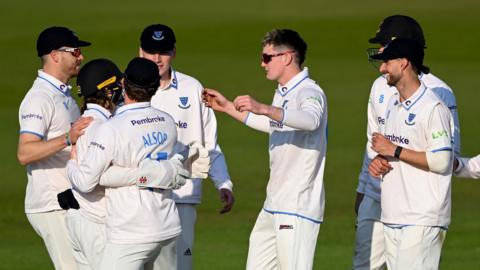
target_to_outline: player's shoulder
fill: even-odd
[[[52,105],[52,107],[54,103],[53,96],[50,92],[40,88],[31,86],[33,87],[27,92],[22,101],[21,106],[36,106],[34,107]]]
[[[454,94],[452,89],[443,81],[437,77],[430,73],[428,74],[422,74],[420,78],[421,78],[422,82],[443,102],[450,108],[456,108],[456,98]]]
[[[180,89],[188,89],[192,88],[199,89],[203,89],[202,85],[198,79],[194,78],[194,77],[183,73],[176,70],[174,70],[173,73],[174,79],[176,79],[177,87]]]
[[[452,91],[451,87],[446,83],[438,77],[432,74],[433,73],[429,73],[427,74],[421,74],[419,78],[427,87],[433,89],[438,88],[442,88]]]

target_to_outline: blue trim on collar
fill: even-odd
[[[149,106],[145,107],[138,107],[134,108],[126,109],[114,115],[117,116],[123,114],[125,112],[133,110],[137,110],[142,109],[149,108]]]
[[[264,208],[263,209],[263,210],[271,214],[276,214],[289,215],[294,216],[305,219],[312,222],[317,224],[321,224],[322,222],[318,220],[313,219],[305,216],[294,213],[280,211],[276,211],[268,210]]]
[[[88,108],[88,110],[91,110],[96,111],[102,115],[107,121],[110,117],[108,117],[105,113],[100,110],[96,108]]]
[[[172,79],[170,85],[170,87],[172,87],[178,90],[178,80],[176,76],[176,72],[172,67],[172,73],[171,71]]]
[[[407,111],[415,105],[423,96],[426,93],[427,89],[424,85],[424,87],[423,91],[420,95],[410,106],[405,106],[405,103],[406,101],[402,102],[402,105]],[[408,101],[410,100],[406,100]]]
[[[68,91],[72,88],[68,85],[64,84],[61,84],[66,86],[66,87],[65,91],[62,91],[61,88],[56,85],[47,79],[43,77],[40,76],[36,77],[44,80],[54,87],[55,89],[59,91],[63,94],[68,97],[70,96],[70,92]]]
[[[288,88],[289,87],[283,87],[280,89],[278,91],[282,97],[286,95],[293,90],[302,82],[306,79],[310,77],[307,75],[298,82],[293,86],[289,89]],[[287,88],[284,92],[283,89],[285,88]]]
[[[44,137],[44,136],[38,133],[30,131],[24,130],[22,130],[21,129],[20,134],[26,133],[35,135],[41,138],[42,140]]]

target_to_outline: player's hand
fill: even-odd
[[[207,107],[211,108],[216,111],[225,112],[227,111],[229,106],[233,106],[233,104],[217,90],[205,88],[202,93],[202,100],[205,104]]]
[[[228,212],[232,209],[234,202],[234,198],[233,194],[230,190],[223,188],[219,190],[220,198],[221,202],[225,205],[224,206],[220,211],[220,214],[223,214]]]
[[[386,158],[380,155],[377,155],[371,162],[369,165],[368,170],[370,174],[374,177],[378,178],[392,170],[392,168],[390,164]]]
[[[76,145],[72,145],[71,149],[70,158],[71,160],[75,160],[75,161],[77,160]]]
[[[75,121],[71,127],[70,132],[70,139],[72,144],[75,144],[80,136],[84,134],[84,129],[86,129],[93,119],[93,117],[81,117],[76,121]]]
[[[268,113],[267,110],[267,106],[264,104],[258,102],[250,96],[248,95],[242,95],[244,96],[239,96],[234,99],[233,103],[237,111],[244,112],[246,111],[261,115],[264,115]]]
[[[372,146],[371,148],[379,154],[385,157],[393,157],[397,146],[391,142],[383,135],[379,133],[375,132],[372,135]]]

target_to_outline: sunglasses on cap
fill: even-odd
[[[275,57],[284,55],[288,53],[292,53],[295,51],[287,51],[285,52],[284,52],[276,54],[262,54],[262,62],[266,64],[269,64],[267,63],[271,62],[272,58]]]
[[[82,53],[81,54],[81,49],[79,48],[59,48],[61,49],[57,49],[57,51],[67,52],[71,53],[71,55],[75,57],[79,57]]]

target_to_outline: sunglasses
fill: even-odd
[[[70,54],[75,57],[79,57],[82,53],[80,48],[63,48],[56,50],[59,51],[72,53]]]
[[[267,63],[271,62],[272,58],[275,57],[284,55],[288,53],[293,53],[293,51],[287,51],[285,52],[284,52],[276,54],[262,54],[262,62],[266,64],[269,64]]]

